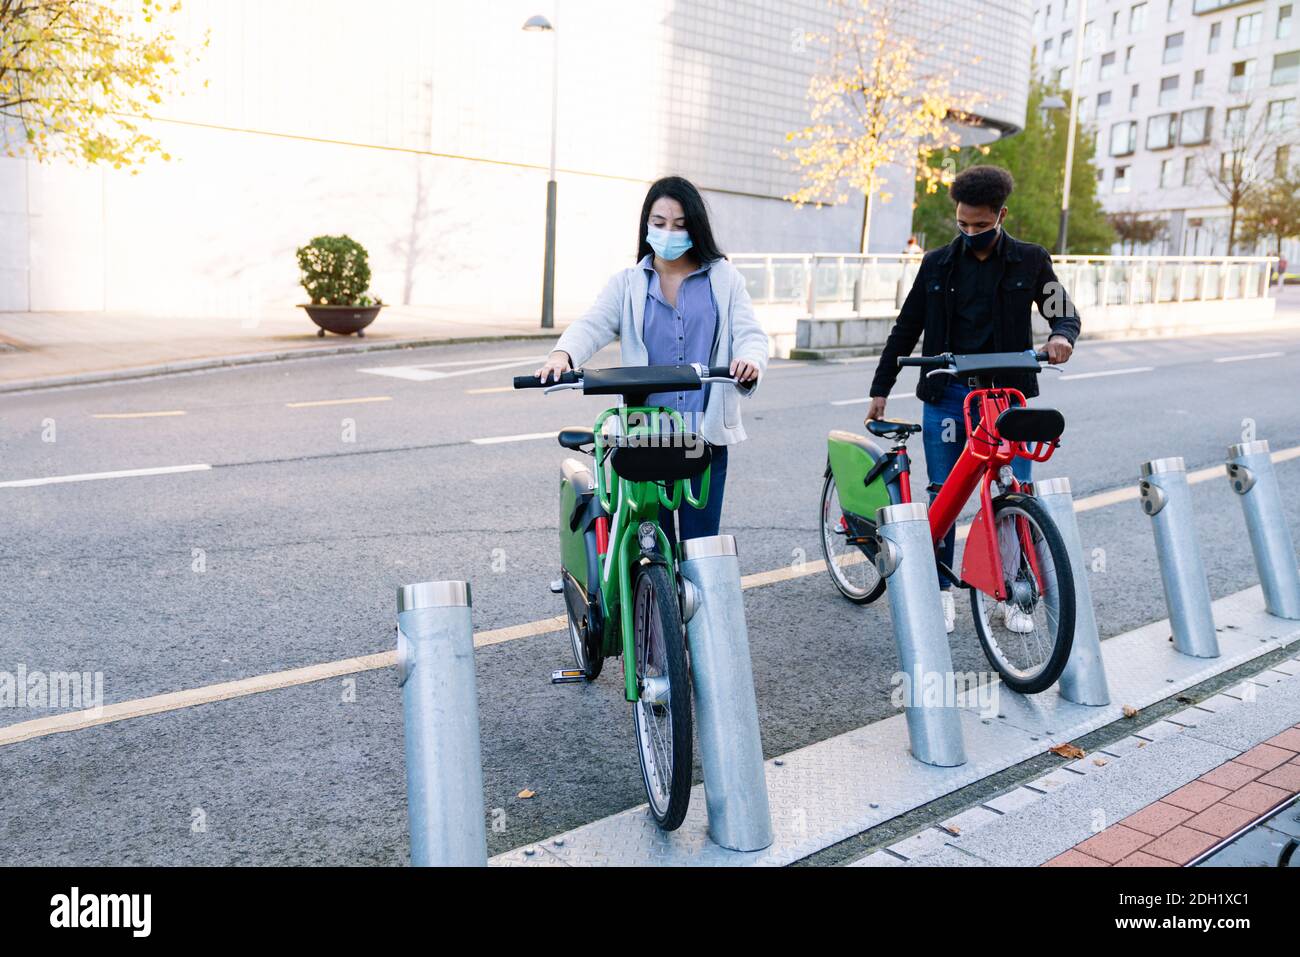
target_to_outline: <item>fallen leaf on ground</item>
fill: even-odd
[[[1139,709],[1133,707],[1125,704],[1122,709],[1123,714],[1127,718],[1135,717],[1139,713]]]
[[[961,832],[960,826],[949,824],[940,825],[941,829],[955,836],[959,836]]]
[[[1099,766],[1104,766],[1109,763],[1105,758],[1099,757],[1095,757],[1093,760],[1094,765]]]
[[[1082,749],[1072,743],[1067,742],[1048,749],[1053,753],[1064,758],[1075,759],[1084,757],[1085,753]]]
[[[530,799],[535,796],[536,792],[530,789],[525,788],[518,793],[517,797],[521,799]]]

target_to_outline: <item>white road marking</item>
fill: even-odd
[[[480,359],[474,367],[447,372],[437,370],[432,366],[468,365],[468,362],[446,363],[430,363],[409,365],[374,367],[358,369],[359,372],[402,379],[410,381],[429,381],[493,371],[545,362],[545,356],[531,356],[529,357],[517,357],[512,360],[483,365]]]
[[[558,435],[557,431],[544,432],[499,436],[476,438],[470,440],[473,444],[484,445],[552,438]]]
[[[0,746],[64,732],[79,730],[100,725],[313,682],[335,677],[395,666],[396,651],[387,651],[163,694],[107,705],[101,708],[69,712],[0,727]],[[567,630],[566,616],[560,615],[531,622],[475,633],[473,639],[475,648]],[[827,569],[823,559],[742,576],[742,588],[748,589],[823,573]],[[1135,484],[1075,500],[1075,512],[1086,511],[1138,498]],[[1187,473],[1189,483],[1194,484],[1224,475],[1223,466],[1217,465]],[[1272,453],[1272,461],[1279,462],[1300,458],[1300,445]],[[967,523],[957,528],[956,539],[965,540],[971,526]]]
[[[0,482],[0,488],[28,487],[88,481],[171,474],[209,470],[213,467],[209,464],[189,464],[185,465],[125,470],[94,473],[88,473],[27,479]]]
[[[1059,377],[1061,381],[1111,376],[1137,373],[1153,371],[1154,367],[1137,367],[1070,374],[1064,374]]]
[[[165,411],[142,412],[126,413],[106,413],[92,414],[92,418],[99,419],[128,419],[162,417],[183,416],[187,414],[184,410],[169,410]]]
[[[310,408],[365,403],[384,402],[392,400],[392,396],[368,396],[364,397],[356,397],[284,403],[287,408]]]
[[[843,406],[859,404],[870,404],[871,398],[869,397],[851,399],[830,401],[831,406]],[[892,394],[887,398],[891,401],[896,400],[915,398],[914,393],[905,393],[903,394]]]
[[[1276,357],[1286,355],[1281,351],[1244,355],[1226,356],[1213,359],[1214,363],[1224,363]]]

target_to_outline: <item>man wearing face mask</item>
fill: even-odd
[[[1067,362],[1080,331],[1079,317],[1054,272],[1048,251],[1040,246],[1013,238],[1002,227],[1014,181],[1005,169],[984,165],[967,168],[954,179],[949,191],[954,204],[958,234],[951,243],[926,254],[884,348],[871,385],[867,419],[884,419],[888,396],[899,374],[898,359],[911,353],[920,339],[923,355],[1014,352],[1033,348],[1032,308],[1035,304],[1052,330],[1044,348],[1052,365]],[[920,376],[915,396],[923,402],[922,434],[932,502],[936,490],[949,475],[966,442],[963,402],[970,388],[948,375]],[[1037,375],[1020,373],[1001,376],[993,384],[1017,389],[1030,399],[1038,394]],[[1032,631],[1032,622],[1012,605],[1003,609],[1008,630]],[[950,583],[941,579],[946,630],[954,630],[955,607]],[[953,529],[936,550],[940,561],[952,568],[955,538]],[[1017,456],[1012,467],[1018,481],[1031,480],[1031,462]]]

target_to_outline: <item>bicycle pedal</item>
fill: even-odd
[[[586,682],[586,678],[585,674],[582,670],[576,669],[559,669],[552,672],[551,679],[551,684],[576,683]]]

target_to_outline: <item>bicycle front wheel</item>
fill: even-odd
[[[828,572],[834,585],[843,596],[858,604],[866,604],[877,600],[885,589],[886,583],[874,564],[857,545],[849,541],[850,533],[839,499],[833,473],[827,468],[821,497],[820,526],[822,551]]]
[[[1030,495],[1011,493],[993,500],[994,521],[1005,580],[1009,590],[1006,602],[999,603],[996,598],[974,589],[971,594],[975,630],[992,665],[1010,688],[1022,693],[1038,693],[1050,687],[1064,671],[1072,645],[1075,621],[1075,591],[1068,553],[1060,532],[1042,505]]]
[[[636,676],[640,697],[633,707],[634,724],[642,773],[651,813],[661,829],[670,831],[679,827],[685,817],[690,797],[692,766],[692,702],[684,631],[677,594],[665,565],[645,564],[638,569],[634,585],[633,620]]]

